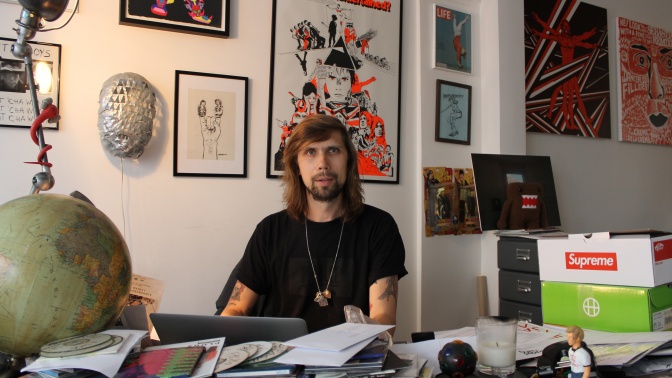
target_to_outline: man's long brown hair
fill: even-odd
[[[348,157],[345,182],[342,191],[343,211],[343,221],[348,222],[353,220],[364,210],[364,200],[360,177],[358,171],[358,163],[356,151],[345,127],[338,119],[330,116],[315,114],[307,117],[299,123],[291,134],[283,154],[284,175],[282,176],[284,189],[283,199],[288,213],[294,220],[303,220],[308,206],[308,197],[307,189],[301,177],[298,165],[298,154],[308,144],[328,140],[335,131],[340,135]]]

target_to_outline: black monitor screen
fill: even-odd
[[[546,156],[483,154],[472,153],[472,160],[475,185],[481,227],[482,231],[497,230],[497,223],[500,217],[502,207],[507,198],[507,187],[510,182],[534,182],[543,184],[543,201],[546,208],[549,227],[557,227],[561,225],[550,157]]]

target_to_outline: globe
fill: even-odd
[[[21,357],[26,357],[39,352],[41,346],[49,342],[72,336],[99,332],[111,326],[120,316],[130,291],[132,276],[131,262],[128,248],[120,232],[109,218],[94,206],[82,200],[60,194],[36,194],[15,199],[0,206],[0,352]]]

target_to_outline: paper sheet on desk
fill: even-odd
[[[108,377],[112,377],[117,373],[130,351],[140,338],[147,334],[147,331],[128,330],[116,329],[111,329],[100,333],[105,333],[124,337],[123,345],[117,353],[111,354],[102,354],[90,356],[61,358],[49,358],[41,357],[20,371],[38,372],[42,370],[74,368],[97,371]]]
[[[651,350],[656,350],[663,345],[668,346],[672,341],[672,331],[646,332],[616,333],[584,329],[585,336],[584,339],[595,355],[598,366],[613,366],[630,365],[636,362],[646,355],[651,355]],[[565,327],[547,326],[554,329],[563,330]]]
[[[474,327],[465,327],[460,329],[447,331],[435,332],[436,337],[442,336],[443,338],[408,344],[394,344],[390,349],[397,354],[416,354],[427,359],[427,364],[433,366],[436,371],[440,371],[438,360],[438,354],[444,345],[454,340],[460,340],[471,345],[474,350],[478,353]],[[516,360],[520,361],[535,358],[541,356],[542,349],[551,344],[565,339],[565,334],[551,329],[524,322],[518,323]]]
[[[285,345],[303,348],[314,349],[329,351],[340,351],[364,340],[375,336],[382,332],[394,327],[390,325],[381,325],[350,323],[343,323],[338,325],[306,335],[283,343]]]
[[[396,354],[417,354],[419,358],[423,358],[427,359],[426,366],[432,366],[435,372],[441,372],[438,360],[438,354],[445,344],[453,340],[454,339],[447,338],[443,339],[428,340],[420,342],[403,344],[394,344],[389,348]],[[463,337],[455,338],[471,345],[476,350],[476,336],[470,336],[468,337]]]
[[[358,352],[362,350],[368,344],[376,338],[371,337],[340,351],[329,351],[296,347],[276,359],[275,362],[287,364],[293,364],[319,366],[341,366]]]

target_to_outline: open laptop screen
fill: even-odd
[[[287,341],[307,334],[307,326],[304,320],[299,318],[244,317],[209,315],[199,315],[152,313],[150,317],[162,344],[169,344],[187,342],[222,337],[226,337],[226,345],[234,345],[254,341]]]

